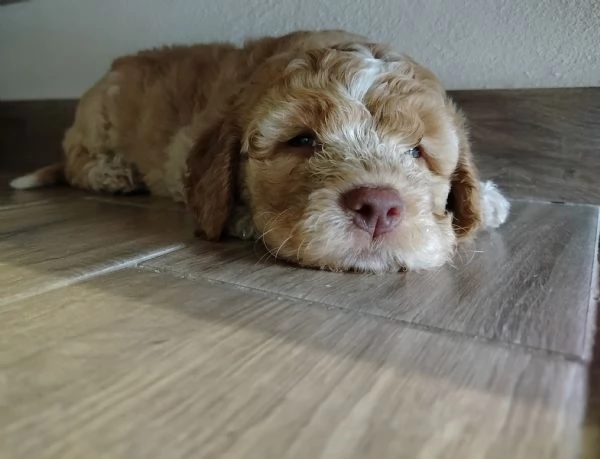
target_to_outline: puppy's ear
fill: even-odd
[[[456,113],[455,119],[457,120],[456,129],[459,145],[459,158],[458,163],[451,180],[451,187],[448,199],[447,208],[453,215],[453,227],[456,234],[459,238],[465,238],[475,233],[481,225],[482,220],[480,194],[480,183],[477,170],[474,163],[470,145],[466,131],[464,118],[461,113]]]
[[[188,209],[192,212],[196,221],[196,235],[202,234],[209,240],[217,240],[221,236],[232,211],[235,193],[235,180],[240,149],[240,140],[239,131],[232,121],[225,119],[220,119],[202,133],[195,144],[187,160],[188,172],[186,187]]]

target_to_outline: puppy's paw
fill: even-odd
[[[486,228],[497,228],[505,222],[508,216],[510,208],[510,203],[501,193],[492,181],[481,182],[481,205],[483,221],[483,226]]]
[[[227,234],[234,237],[244,240],[255,239],[256,237],[256,233],[249,209],[245,206],[240,205],[235,208],[228,221],[227,228]]]

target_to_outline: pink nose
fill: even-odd
[[[346,192],[342,197],[342,206],[351,213],[353,218],[355,225],[375,237],[391,232],[400,223],[402,212],[403,202],[399,194],[394,189],[375,187],[377,188],[359,187]]]

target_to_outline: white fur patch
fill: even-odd
[[[351,97],[357,100],[362,101],[364,97],[384,71],[385,69],[385,64],[383,61],[376,59],[365,59],[368,65],[357,73],[353,78],[348,90]]]
[[[481,182],[481,205],[483,217],[483,223],[484,227],[497,228],[505,222],[508,216],[510,208],[510,203],[501,193],[492,181]]]
[[[34,188],[42,186],[42,182],[38,178],[35,173],[25,175],[12,180],[10,183],[10,187],[20,190]]]

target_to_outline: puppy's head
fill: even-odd
[[[257,232],[271,253],[302,265],[337,270],[382,271],[434,268],[441,265],[451,257],[458,237],[470,235],[479,225],[480,212],[477,180],[462,119],[435,77],[430,72],[409,59],[376,45],[351,44],[310,50],[284,53],[273,57],[258,67],[235,101],[235,105],[211,137],[216,153],[202,168],[203,172],[213,168],[232,185],[235,158],[241,153],[241,186],[243,199],[249,207]],[[218,210],[206,211],[208,229],[215,237],[222,229],[232,201],[229,192],[223,195]],[[207,181],[205,172],[198,183],[210,189],[212,202],[225,189],[215,173]]]

